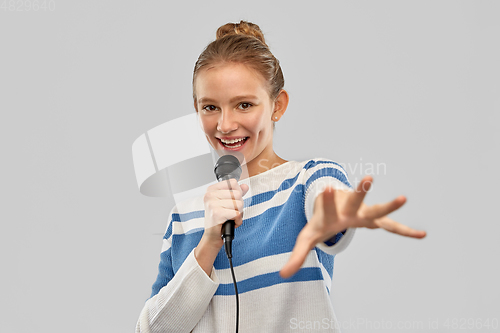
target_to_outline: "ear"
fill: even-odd
[[[198,113],[197,106],[197,100],[194,100],[194,107],[196,112]]]
[[[274,108],[272,116],[272,121],[277,121],[282,117],[286,110],[289,102],[289,97],[288,93],[284,90],[282,89],[279,93],[274,102]],[[278,117],[278,119],[274,118]]]

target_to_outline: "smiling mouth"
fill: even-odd
[[[249,137],[245,137],[237,140],[232,140],[224,142],[221,139],[217,138],[220,143],[225,147],[231,149],[235,149],[240,147],[243,146]]]

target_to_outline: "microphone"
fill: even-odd
[[[224,155],[219,158],[214,168],[214,172],[218,181],[223,181],[228,180],[232,178],[239,180],[242,172],[241,166],[239,160],[235,156],[231,155]],[[228,258],[232,258],[232,241],[234,238],[234,234],[235,224],[234,220],[227,220],[223,225],[221,231],[221,236],[224,241],[225,250]]]

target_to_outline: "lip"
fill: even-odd
[[[222,137],[220,138],[216,137],[217,141],[218,139],[219,144],[223,150],[238,151],[244,148],[246,144],[248,141],[249,137],[245,136],[242,136],[238,137]],[[233,140],[238,139],[241,138],[247,138],[242,145],[236,148],[233,148],[227,147],[222,143],[221,139],[228,140]]]

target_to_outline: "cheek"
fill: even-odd
[[[269,126],[269,121],[263,117],[261,116],[257,116],[247,119],[246,124],[249,129],[256,133],[260,133],[264,131],[266,131]]]
[[[209,119],[205,118],[201,118],[199,122],[202,132],[204,132],[206,139],[211,146],[215,149],[217,142],[217,140],[213,138],[213,136],[215,132],[216,131],[214,126],[217,126],[212,124],[214,122]]]
[[[213,124],[213,120],[207,117],[200,117],[199,123],[201,128],[204,133],[208,134],[213,132],[214,131]]]
[[[267,119],[260,119],[258,126],[257,124],[259,135],[267,137],[271,132],[272,134],[272,122],[271,122]]]

